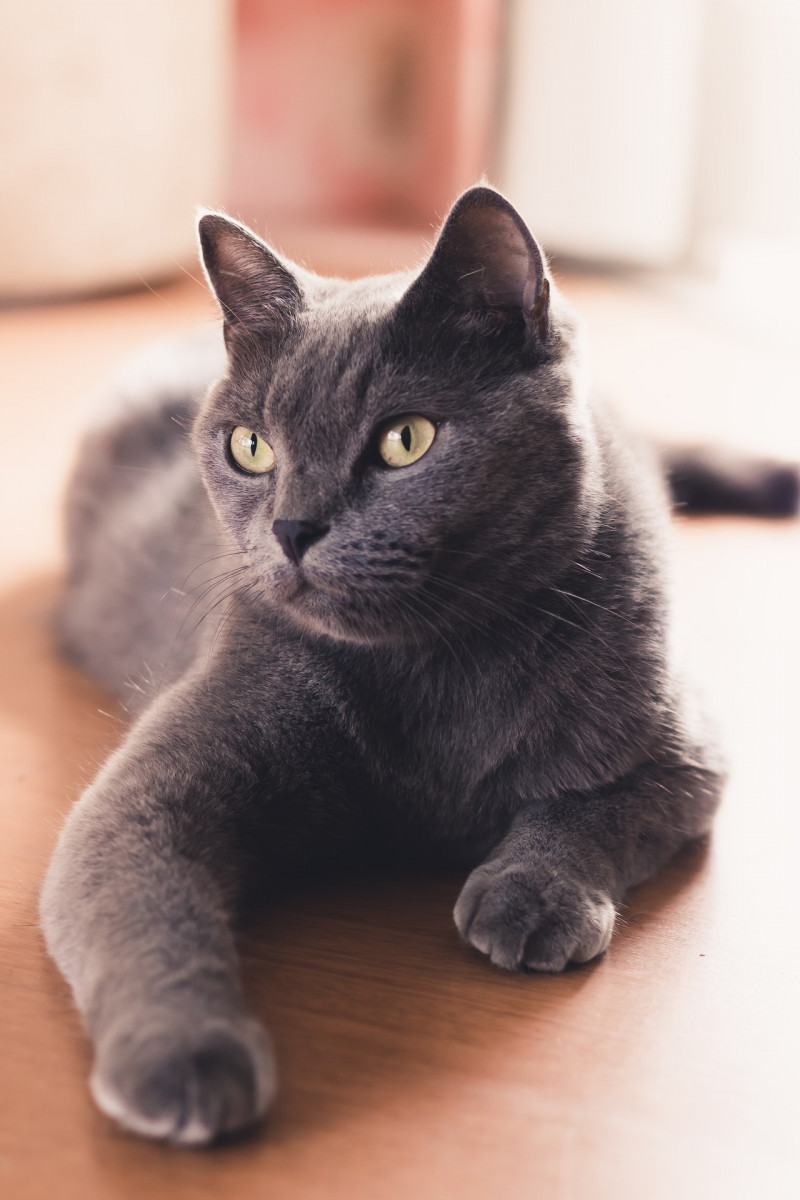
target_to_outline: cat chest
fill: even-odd
[[[394,711],[389,706],[363,714],[359,732],[360,750],[374,800],[394,821],[426,829],[433,836],[480,836],[483,830],[494,827],[520,806],[521,780],[530,769],[532,716],[525,706],[494,705],[423,704]]]

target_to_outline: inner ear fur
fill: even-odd
[[[488,187],[478,186],[464,193],[454,205],[443,226],[428,263],[407,294],[407,302],[414,307],[429,304],[476,310],[517,310],[522,313],[527,327],[540,338],[546,337],[549,326],[549,287],[543,254],[518,213],[501,194]]]
[[[208,279],[221,307],[226,326],[231,329],[239,327],[255,332],[275,333],[288,326],[302,307],[302,296],[297,282],[290,270],[257,236],[240,224],[218,213],[208,213],[199,218],[198,231],[202,258]]]

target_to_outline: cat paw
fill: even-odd
[[[615,921],[615,908],[608,895],[572,879],[538,869],[489,863],[477,868],[467,879],[454,911],[455,923],[464,941],[489,957],[492,963],[507,970],[559,972],[571,962],[586,962],[602,953],[610,943]]]
[[[183,1145],[202,1145],[249,1128],[265,1113],[275,1093],[274,1059],[267,1036],[254,1020],[242,1017],[235,1020],[209,1019],[193,1025],[191,1019],[182,1024],[143,1020],[136,1028],[113,1032],[99,1042],[97,1061],[89,1084],[99,1108],[129,1131]]]

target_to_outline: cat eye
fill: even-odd
[[[419,459],[430,449],[436,434],[436,428],[433,423],[423,416],[409,415],[396,418],[387,423],[380,432],[378,443],[378,450],[383,460],[388,466],[396,468],[410,465]]]
[[[239,426],[234,429],[230,441],[230,448],[233,459],[246,472],[254,474],[262,474],[272,471],[275,466],[275,454],[270,445],[253,431],[245,427]]]

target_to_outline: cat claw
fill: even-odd
[[[611,940],[615,921],[615,909],[610,897],[571,878],[560,877],[543,869],[489,864],[479,867],[468,877],[454,910],[455,923],[464,941],[488,957],[494,965],[508,970],[559,972],[571,962],[580,963],[588,961],[603,953]]]

